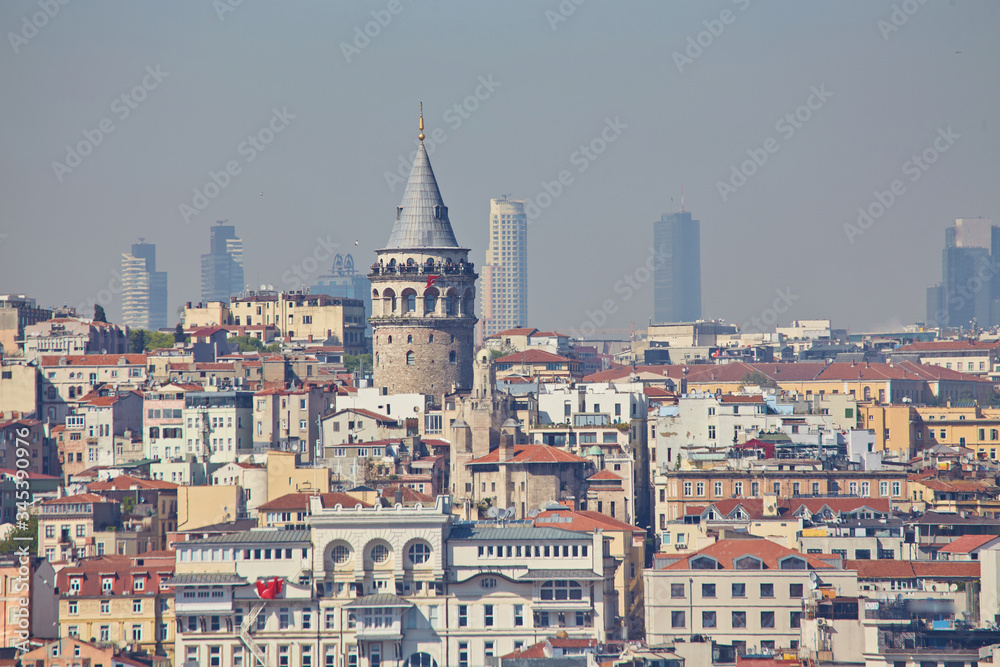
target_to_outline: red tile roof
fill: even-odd
[[[389,422],[396,423],[398,420],[390,416],[377,413],[366,409],[356,408],[345,408],[334,413],[334,416],[350,411],[382,422]]]
[[[117,366],[120,359],[125,358],[127,364],[140,365],[146,366],[146,355],[142,354],[91,354],[89,355],[41,355],[40,366],[60,366],[60,359],[66,358],[66,366]]]
[[[66,504],[87,503],[108,503],[115,502],[102,496],[91,493],[84,493],[45,501],[41,504],[52,505]]]
[[[583,458],[559,448],[543,445],[518,445],[513,447],[514,455],[512,459],[508,459],[503,463],[587,463],[587,459]],[[470,461],[465,465],[488,464],[499,464],[500,449],[498,448],[481,457]]]
[[[333,507],[338,504],[346,508],[352,508],[359,504],[363,507],[371,507],[371,505],[346,494],[333,492],[320,494],[304,493],[293,493],[282,496],[259,506],[259,510],[269,511],[274,510],[306,510],[309,506],[311,496],[320,495],[323,507]]]
[[[505,659],[536,659],[548,657],[546,653],[546,641],[542,641],[512,652],[501,657]]]
[[[959,562],[953,561],[911,561],[889,560],[845,560],[843,566],[845,570],[856,570],[860,579],[913,579],[917,578],[940,579],[965,578],[978,579],[980,575],[980,565],[978,561]]]
[[[425,494],[403,485],[387,486],[381,492],[382,497],[387,499],[391,502],[395,502],[395,495],[397,488],[401,491],[403,503],[434,503],[435,499],[432,495]]]
[[[120,475],[105,481],[92,482],[86,487],[91,491],[115,491],[136,489],[147,490],[175,490],[180,486],[177,484],[160,480],[152,480],[139,478],[129,475]]]
[[[978,549],[989,542],[998,539],[998,535],[963,535],[952,542],[939,549],[939,552],[968,554]]]
[[[568,509],[547,510],[540,513],[534,520],[535,526],[553,526],[561,529],[579,532],[592,532],[598,529],[605,530],[628,531],[634,533],[646,533],[643,529],[621,521],[599,512],[587,510],[572,510]],[[564,519],[571,519],[567,522],[551,522],[545,520],[553,517]]]
[[[663,569],[678,570],[686,570],[691,569],[689,565],[690,560],[699,556],[709,556],[715,559],[723,569],[735,569],[733,561],[745,555],[750,555],[762,559],[765,569],[779,570],[779,559],[789,556],[796,556],[806,560],[811,569],[828,569],[833,567],[811,554],[803,554],[765,539],[724,539],[696,552],[685,556]]]
[[[608,470],[602,470],[587,478],[587,481],[611,481],[622,482],[623,478]]]

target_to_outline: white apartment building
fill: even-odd
[[[253,393],[246,391],[211,391],[207,392],[188,392],[185,397],[183,436],[187,452],[201,461],[216,464],[226,464],[237,460],[239,456],[251,453],[253,448]]]
[[[524,327],[527,321],[527,234],[528,220],[524,210],[524,201],[509,199],[505,197],[490,200],[489,238],[485,261],[481,270],[482,280],[482,295],[481,316],[484,338],[506,330]]]

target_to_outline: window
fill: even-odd
[[[468,605],[459,605],[458,610],[458,623],[459,627],[468,627]]]
[[[760,628],[774,628],[775,618],[775,611],[760,611]]]
[[[774,583],[760,583],[760,597],[765,598],[774,598]]]
[[[481,588],[486,589],[492,589],[497,587],[497,579],[492,577],[483,578],[480,582]]]
[[[523,605],[514,605],[514,626],[518,627],[523,626]]]
[[[412,563],[417,565],[425,563],[429,560],[431,551],[431,549],[429,545],[423,542],[418,542],[410,545],[408,552],[408,557],[411,562]]]
[[[692,482],[684,482],[683,487],[683,495],[687,497],[691,496],[692,494],[693,485]]]
[[[468,642],[459,642],[458,655],[458,661],[459,667],[469,667],[469,659]]]
[[[100,612],[103,614],[110,614],[110,600],[102,600],[100,604]]]
[[[72,615],[78,614],[78,601],[70,601],[68,604],[68,613]]]
[[[138,600],[133,600],[132,609],[133,613],[142,613],[142,600]]]
[[[671,627],[675,629],[679,628],[683,628],[686,626],[685,619],[685,611],[681,610],[672,610],[671,613]]]
[[[802,611],[791,611],[789,620],[791,628],[800,628],[802,615]]]
[[[723,482],[715,482],[713,486],[714,486],[714,495],[717,497],[721,497],[723,494]]]
[[[132,640],[137,642],[142,641],[142,626],[137,624],[133,624],[131,634]]]
[[[855,560],[871,560],[871,553],[870,549],[855,549]]]
[[[702,583],[702,597],[707,598],[716,598],[716,584],[712,583]]]
[[[484,626],[488,627],[492,627],[494,623],[494,605],[484,605]]]
[[[103,642],[110,642],[110,625],[101,625],[99,629],[99,640]]]
[[[697,482],[696,487],[696,495],[700,497],[705,495],[705,482]]]
[[[742,598],[746,597],[746,583],[732,583],[732,597],[738,598]]]
[[[575,581],[559,580],[551,580],[543,583],[541,589],[541,600],[583,600],[581,584]]]
[[[388,547],[383,544],[376,544],[371,551],[371,559],[374,564],[379,565],[385,564],[390,559],[390,552]]]
[[[803,598],[803,584],[799,583],[790,583],[789,586],[789,596],[794,599],[795,598]]]
[[[304,609],[302,612],[302,629],[305,630],[311,629],[311,609]]]
[[[289,608],[280,608],[278,616],[279,620],[279,630],[284,630],[290,628],[290,612]]]
[[[716,611],[702,611],[702,628],[716,628]]]
[[[746,611],[732,611],[732,628],[746,628]]]
[[[407,351],[405,357],[407,365],[415,365],[415,356],[413,351]]]

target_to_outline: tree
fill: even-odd
[[[14,553],[18,549],[27,545],[30,554],[34,556],[37,552],[38,522],[37,516],[30,516],[25,528],[15,528],[2,540],[0,540],[0,554],[6,555]],[[17,538],[30,538],[26,540]]]
[[[754,371],[746,373],[740,381],[742,386],[754,386],[776,388],[777,384],[775,381],[759,371],[754,370]]]
[[[103,307],[98,304],[94,304],[94,315],[93,320],[96,322],[100,322],[107,323],[106,315]]]
[[[127,496],[122,499],[121,504],[121,511],[123,515],[132,514],[135,510],[136,503],[134,498],[130,496]]]
[[[240,352],[280,352],[281,348],[280,344],[274,343],[266,346],[262,341],[252,336],[244,335],[242,336],[235,336],[228,338],[228,343],[232,346],[237,347]]]
[[[187,337],[184,333],[182,323],[178,322],[173,335],[175,343],[184,343],[187,341]]]
[[[359,365],[364,367],[361,369],[371,371],[373,368],[373,361],[372,354],[366,354],[356,355],[344,354],[344,365],[347,371],[352,373],[359,369]]]
[[[129,346],[129,351],[133,354],[140,354],[144,352],[146,348],[145,337],[145,330],[139,329],[133,329],[128,332]]]

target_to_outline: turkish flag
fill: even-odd
[[[438,275],[429,275],[425,287],[425,289],[430,288],[437,280],[440,276]]]

